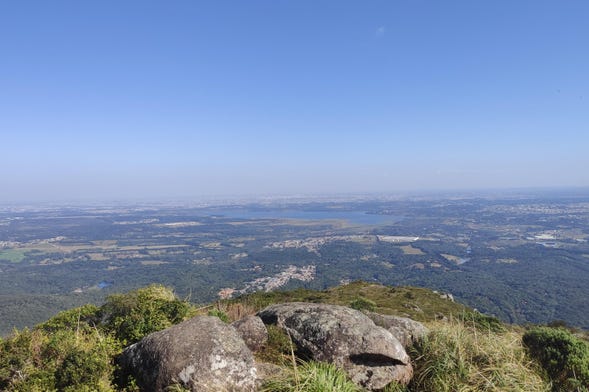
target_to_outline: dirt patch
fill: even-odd
[[[421,249],[415,248],[411,245],[406,245],[400,247],[404,254],[409,255],[421,255],[425,254]]]

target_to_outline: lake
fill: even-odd
[[[400,216],[371,214],[364,211],[344,211],[340,210],[334,211],[319,210],[315,211],[309,210],[278,209],[268,210],[251,209],[243,208],[232,208],[230,209],[214,209],[215,215],[219,215],[224,217],[238,219],[285,219],[308,220],[344,220],[352,224],[367,225],[382,225],[397,222],[404,218]]]

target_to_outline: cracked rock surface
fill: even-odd
[[[234,327],[249,348],[254,352],[258,352],[268,341],[268,333],[264,324],[260,318],[256,316],[247,316],[232,323],[231,326]]]
[[[217,317],[198,316],[166,329],[151,334],[126,349],[118,360],[123,372],[135,376],[141,391],[152,392],[164,391],[169,386],[178,385],[193,391],[207,392],[218,391],[256,391],[256,370],[253,355],[234,328],[220,321]]]
[[[363,311],[375,324],[386,329],[394,335],[401,343],[406,348],[412,345],[427,335],[428,329],[421,323],[413,320],[409,318],[389,315],[383,315],[375,312]]]
[[[267,324],[275,324],[289,334],[297,348],[297,353],[300,357],[331,363],[345,370],[351,379],[357,384],[370,390],[380,390],[393,381],[408,384],[413,374],[410,359],[400,342],[387,330],[374,324],[371,319],[359,311],[341,306],[333,305],[295,302],[272,305],[259,312],[258,316]]]

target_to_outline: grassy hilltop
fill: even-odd
[[[269,304],[294,301],[331,303],[388,314],[404,316],[423,322],[430,330],[428,336],[409,349],[415,370],[414,380],[406,387],[391,385],[386,389],[392,391],[587,391],[589,383],[589,345],[582,334],[562,327],[521,327],[504,324],[494,318],[482,315],[442,294],[425,289],[409,287],[390,287],[360,282],[356,282],[323,291],[299,290],[284,292],[256,293],[236,299],[200,306],[196,306],[177,298],[171,290],[162,286],[150,286],[124,294],[111,295],[103,306],[86,305],[63,312],[30,330],[15,331],[10,337],[0,341],[0,391],[137,391],[135,384],[118,380],[114,359],[124,348],[152,332],[163,329],[198,314],[214,315],[228,322],[256,312]],[[357,391],[357,387],[347,381],[345,375],[330,365],[293,362],[290,340],[277,329],[269,328],[269,342],[257,356],[259,360],[280,366],[284,370],[263,386],[265,391]]]

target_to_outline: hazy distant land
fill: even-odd
[[[172,286],[180,295],[198,303],[259,290],[273,290],[300,286],[319,289],[359,279],[393,285],[418,285],[450,292],[466,304],[510,322],[547,322],[560,318],[573,325],[589,328],[589,286],[589,196],[582,192],[527,193],[439,196],[395,198],[299,199],[199,205],[165,204],[21,207],[5,206],[0,209],[0,331],[4,335],[14,326],[20,327],[41,321],[61,309],[89,301],[100,302],[106,295],[156,282]]]

